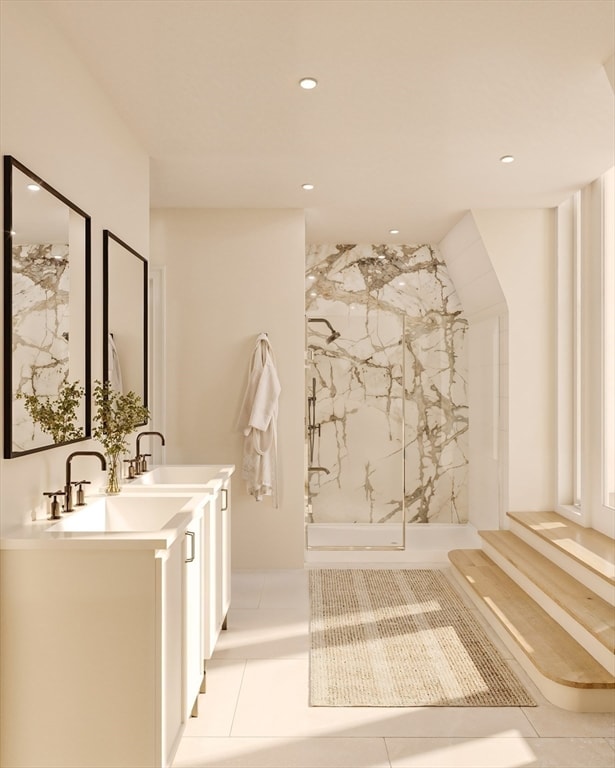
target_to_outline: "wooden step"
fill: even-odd
[[[553,512],[508,512],[508,517],[562,553],[573,559],[615,588],[615,540],[593,529],[584,527]]]
[[[556,565],[509,531],[480,531],[479,536],[495,551],[534,585],[587,632],[591,637],[596,639],[611,656],[604,655],[607,661],[607,669],[613,670],[615,647],[615,611],[612,606]],[[487,551],[487,555],[492,557],[491,552]],[[530,592],[530,597],[537,598]]]
[[[463,587],[546,697],[558,706],[576,711],[615,711],[615,679],[577,642],[481,550],[454,550],[448,553],[454,573]]]

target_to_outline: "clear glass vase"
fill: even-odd
[[[107,483],[105,491],[107,495],[112,495],[119,494],[121,489],[120,486],[120,468],[119,455],[117,454],[107,455],[106,462],[107,460]]]

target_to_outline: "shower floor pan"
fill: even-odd
[[[475,527],[470,524],[407,524],[405,548],[401,549],[403,538],[400,524],[365,524],[307,523],[306,528],[305,563],[447,563],[447,554],[451,549],[480,547],[480,540]]]

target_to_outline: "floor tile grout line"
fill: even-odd
[[[387,756],[387,760],[389,764],[388,768],[392,768],[392,764],[391,757],[388,746],[386,737],[383,736],[382,738],[384,742],[384,746],[386,755]]]
[[[527,712],[525,707],[518,707],[524,718],[525,718],[529,725],[536,735],[537,738],[542,738],[538,732],[536,727],[530,718]],[[541,706],[538,702],[536,706]]]
[[[241,697],[245,673],[247,665],[247,659],[243,659],[243,668],[240,682],[234,707],[228,734],[228,738],[233,738],[233,729],[240,698]]]

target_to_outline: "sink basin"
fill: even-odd
[[[123,490],[133,487],[144,486],[203,487],[209,487],[223,481],[232,474],[234,467],[227,465],[160,465],[146,472],[123,486]]]
[[[177,515],[182,512],[188,512],[193,508],[192,497],[185,495],[163,496],[151,496],[114,497],[103,497],[74,512],[64,516],[61,520],[47,529],[49,533],[83,533],[150,532],[158,531],[170,526]]]

